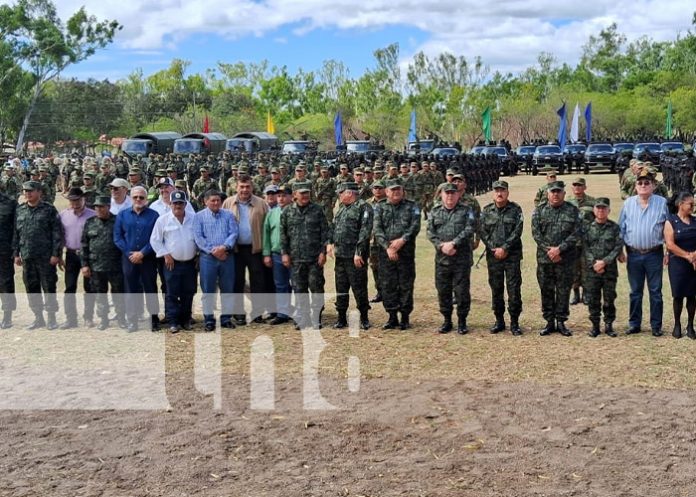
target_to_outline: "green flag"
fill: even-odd
[[[484,134],[484,138],[486,142],[490,142],[492,139],[491,116],[491,111],[490,107],[486,107],[486,108],[482,114],[482,129]]]
[[[664,138],[668,139],[672,137],[672,106],[671,99],[668,103],[667,114]]]

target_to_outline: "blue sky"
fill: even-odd
[[[402,65],[420,50],[431,56],[446,51],[472,59],[479,55],[492,71],[517,72],[535,63],[538,54],[543,51],[553,53],[559,62],[576,63],[589,36],[616,21],[620,32],[630,40],[646,35],[656,40],[670,40],[689,29],[695,4],[682,0],[591,0],[569,3],[547,0],[501,0],[488,6],[469,0],[414,1],[410,0],[375,0],[369,3],[346,0],[253,0],[190,2],[179,0],[104,0],[85,4],[86,11],[102,19],[115,19],[125,26],[113,45],[65,72],[63,76],[116,80],[140,67],[146,75],[167,67],[174,57],[191,61],[191,73],[215,67],[217,62],[257,62],[266,59],[273,65],[287,65],[291,73],[301,67],[306,70],[318,69],[324,60],[333,58],[344,62],[354,78],[373,65],[372,51],[399,42]],[[56,0],[60,16],[65,20],[84,3],[79,0]]]

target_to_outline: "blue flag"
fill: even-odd
[[[565,145],[567,140],[566,115],[566,105],[567,104],[563,103],[562,107],[557,110],[557,115],[559,116],[559,120],[558,143],[562,150]]]
[[[334,127],[335,141],[337,147],[343,145],[343,134],[342,117],[340,112],[337,112],[334,121]]]
[[[584,115],[586,122],[586,140],[588,144],[591,142],[592,130],[592,105],[589,101],[585,110]]]
[[[408,140],[409,142],[413,142],[417,141],[416,124],[416,112],[414,108],[411,113],[409,132],[408,136]]]

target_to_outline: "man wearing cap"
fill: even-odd
[[[314,186],[314,190],[316,201],[322,208],[329,224],[333,221],[334,209],[337,193],[337,182],[330,176],[328,168],[326,165],[322,165],[320,169],[320,177],[315,180]]]
[[[201,166],[200,171],[200,177],[193,184],[191,193],[192,195],[192,199],[199,203],[203,195],[207,190],[215,187],[214,182],[210,176],[210,172],[208,166]]]
[[[624,200],[633,195],[635,195],[635,185],[638,174],[643,167],[643,163],[637,159],[634,158],[629,161],[629,167],[623,174],[620,180],[620,186],[621,198]]]
[[[94,184],[94,180],[95,176],[94,172],[90,172],[84,174],[83,181],[83,185],[81,188],[83,192],[83,198],[84,198],[86,207],[92,209],[97,196],[98,192]]]
[[[4,172],[2,178],[0,178],[0,191],[17,201],[22,190],[22,186],[21,182],[17,176],[15,167],[11,164],[7,164],[4,168]]]
[[[157,266],[155,254],[150,243],[150,236],[158,216],[157,212],[147,207],[147,189],[142,186],[136,186],[131,191],[132,207],[121,211],[117,216],[114,229],[114,242],[122,252],[122,267],[125,284],[125,291],[127,295],[126,308],[129,332],[138,331],[138,321],[143,311],[142,295],[145,294],[148,312],[151,317],[151,332],[159,331],[160,327],[159,316],[159,302],[156,283],[157,273]]]
[[[81,259],[81,242],[83,230],[87,220],[95,216],[95,211],[86,207],[83,190],[74,186],[69,191],[67,196],[70,206],[59,214],[64,235],[65,257],[65,282],[64,309],[66,320],[60,329],[71,329],[78,327],[76,300],[76,293],[82,266]],[[88,278],[83,277],[84,303],[84,310],[83,317],[86,329],[94,326],[93,319],[95,301],[92,292],[92,288]]]
[[[354,179],[350,173],[349,168],[347,164],[341,164],[339,168],[339,173],[335,179],[336,187],[338,187],[341,183],[349,181],[354,183]]]
[[[253,194],[260,197],[264,193],[264,189],[266,184],[270,179],[265,164],[259,163],[257,167],[258,174],[252,178],[253,188]]]
[[[416,238],[420,230],[420,208],[413,202],[405,199],[401,181],[395,178],[386,181],[387,202],[377,204],[374,221],[375,242],[380,246],[379,259],[380,285],[384,307],[390,316],[383,328],[388,329],[399,327],[404,331],[410,328],[410,315],[413,309],[413,292],[416,273],[415,258]],[[397,317],[401,311],[401,322]]]
[[[571,336],[572,332],[564,325],[569,316],[569,299],[573,278],[573,268],[577,255],[577,241],[581,235],[582,225],[579,211],[576,207],[565,201],[565,184],[561,180],[548,184],[547,202],[541,203],[535,210],[532,216],[532,233],[537,246],[537,278],[541,290],[542,312],[547,325],[539,333],[544,336],[556,331],[565,336]]]
[[[109,185],[111,193],[111,199],[110,211],[114,216],[118,215],[121,211],[129,209],[132,205],[132,201],[129,195],[129,183],[125,180],[121,178],[115,178]]]
[[[627,334],[639,333],[642,319],[642,300],[644,288],[647,282],[650,305],[650,323],[653,336],[662,336],[662,319],[663,315],[662,284],[663,249],[664,240],[663,229],[668,216],[667,203],[663,197],[655,194],[655,176],[649,169],[643,168],[638,173],[635,185],[638,194],[626,199],[622,208],[619,220],[621,235],[626,247],[627,255],[627,271],[630,288],[629,319],[629,328]]]
[[[107,294],[110,286],[118,323],[121,328],[127,327],[123,297],[124,287],[123,273],[121,267],[121,253],[114,241],[113,234],[116,217],[110,213],[111,197],[102,195],[95,200],[95,209],[96,215],[87,220],[82,231],[81,242],[81,270],[83,277],[87,278],[91,286],[91,291],[95,294],[97,306],[97,314],[100,319],[99,330],[106,330],[109,325],[109,307]]]
[[[585,178],[579,177],[574,179],[572,184],[573,196],[567,201],[578,208],[583,222],[583,226],[587,226],[594,220],[593,207],[595,202],[595,198],[586,194],[587,187]],[[576,259],[576,263],[573,269],[574,275],[574,279],[572,287],[572,296],[570,301],[570,305],[576,305],[582,302],[585,304],[586,300],[581,294],[580,287],[584,287],[583,282],[585,273],[582,252],[582,239],[578,240],[578,256]]]
[[[309,182],[295,182],[292,187],[295,202],[281,212],[281,250],[283,266],[291,269],[291,278],[296,299],[296,329],[302,329],[311,325],[315,328],[321,328],[321,319],[324,303],[324,281],[323,267],[326,261],[326,247],[329,237],[329,226],[322,208],[311,201],[311,186]],[[310,301],[309,290],[312,295]]]
[[[459,202],[461,193],[453,183],[446,183],[441,190],[441,203],[433,209],[427,223],[427,237],[435,248],[435,284],[438,292],[439,308],[444,320],[438,331],[442,333],[448,333],[453,329],[452,318],[453,307],[456,302],[458,322],[457,332],[462,335],[468,333],[467,319],[471,304],[470,287],[470,276],[472,261],[471,250],[476,221],[472,208]]]
[[[12,315],[16,308],[16,302],[14,276],[13,253],[13,240],[15,228],[15,217],[18,205],[16,199],[0,191],[0,232],[3,236],[0,236],[0,301],[3,313],[3,318],[0,324],[0,329],[6,329],[12,327]]]
[[[193,299],[197,289],[196,278],[195,258],[197,253],[193,227],[195,214],[186,210],[188,203],[185,193],[172,190],[169,194],[170,211],[160,216],[155,223],[150,239],[150,243],[157,257],[164,259],[164,277],[166,290],[165,299],[165,315],[172,333],[177,333],[181,328],[191,330],[191,316]]]
[[[107,195],[109,192],[110,183],[115,179],[115,175],[112,173],[111,166],[111,162],[106,162],[106,159],[102,164],[100,168],[100,172],[96,178],[96,188],[100,195]]]
[[[42,187],[44,192],[45,198],[44,200],[51,204],[54,204],[56,195],[55,183],[53,179],[49,173],[49,168],[46,166],[41,166],[38,168],[39,176],[38,180],[42,183]]]
[[[583,247],[582,257],[584,268],[584,289],[588,304],[589,316],[592,328],[589,334],[593,338],[600,334],[600,321],[604,310],[605,333],[612,337],[617,336],[612,327],[616,317],[615,299],[618,274],[617,258],[622,254],[623,245],[618,224],[608,219],[610,211],[610,200],[604,197],[595,198],[594,209],[594,218],[586,227],[582,235]]]
[[[176,189],[174,181],[167,177],[160,178],[155,186],[159,189],[158,199],[151,203],[149,207],[157,212],[161,216],[171,211],[172,206],[171,201],[171,195]],[[185,204],[185,208],[187,215],[194,216],[195,211],[190,203],[186,200]],[[181,184],[185,187],[185,181]]]
[[[548,189],[550,184],[556,182],[557,178],[557,173],[553,170],[548,170],[546,173],[546,179],[547,183],[539,188],[535,197],[534,202],[535,208],[542,204],[547,202],[548,198]]]
[[[290,296],[291,292],[290,279],[290,271],[282,263],[280,232],[280,221],[282,210],[292,203],[292,189],[285,186],[279,188],[274,185],[268,185],[266,189],[267,195],[274,191],[277,198],[277,204],[271,207],[264,220],[263,247],[264,266],[273,270],[273,279],[276,297],[276,316],[268,323],[272,325],[284,324],[290,320]]]
[[[63,233],[57,210],[51,204],[41,201],[41,184],[33,181],[23,183],[23,190],[26,202],[17,207],[13,248],[15,264],[23,267],[23,281],[28,295],[29,305],[36,319],[28,329],[37,329],[45,326],[50,329],[57,329],[56,314],[58,307],[56,296],[57,273],[56,266],[62,266]],[[44,308],[47,312],[47,319],[44,321],[43,312]]]
[[[509,187],[506,181],[498,180],[493,183],[493,201],[483,208],[480,221],[480,236],[485,248],[489,284],[492,297],[492,307],[495,317],[495,324],[490,328],[490,332],[495,334],[504,331],[506,327],[504,316],[505,312],[505,286],[507,286],[508,302],[508,310],[510,317],[510,329],[513,335],[522,335],[519,319],[522,310],[521,285],[522,284],[521,261],[523,257],[522,242],[521,238],[523,229],[523,211],[518,204],[509,200]]]
[[[136,186],[141,186],[146,187],[145,183],[143,182],[141,169],[138,167],[134,167],[129,170],[128,176],[129,190]]]
[[[378,303],[383,301],[382,295],[380,290],[379,267],[379,252],[380,248],[377,244],[374,237],[374,229],[370,241],[370,248],[369,265],[371,269],[376,290],[376,294],[370,301],[370,303]],[[368,202],[373,209],[373,219],[376,209],[376,205],[382,202],[386,202],[386,196],[385,185],[382,180],[376,180],[371,183],[372,197]]]
[[[329,255],[336,258],[335,269],[336,307],[338,315],[334,328],[339,329],[345,328],[348,324],[347,313],[349,302],[349,293],[352,289],[360,315],[360,326],[364,331],[370,328],[368,313],[370,307],[367,290],[367,270],[370,238],[372,234],[373,220],[373,208],[368,204],[359,198],[358,185],[354,182],[345,182],[338,186],[339,200],[339,207],[330,229],[329,242],[326,250]]]

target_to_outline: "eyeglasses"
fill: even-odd
[[[144,196],[132,196],[131,198],[134,200],[144,200],[147,198]]]
[[[646,180],[642,181],[638,181],[636,184],[639,186],[647,186],[652,184],[651,181],[647,181]]]

